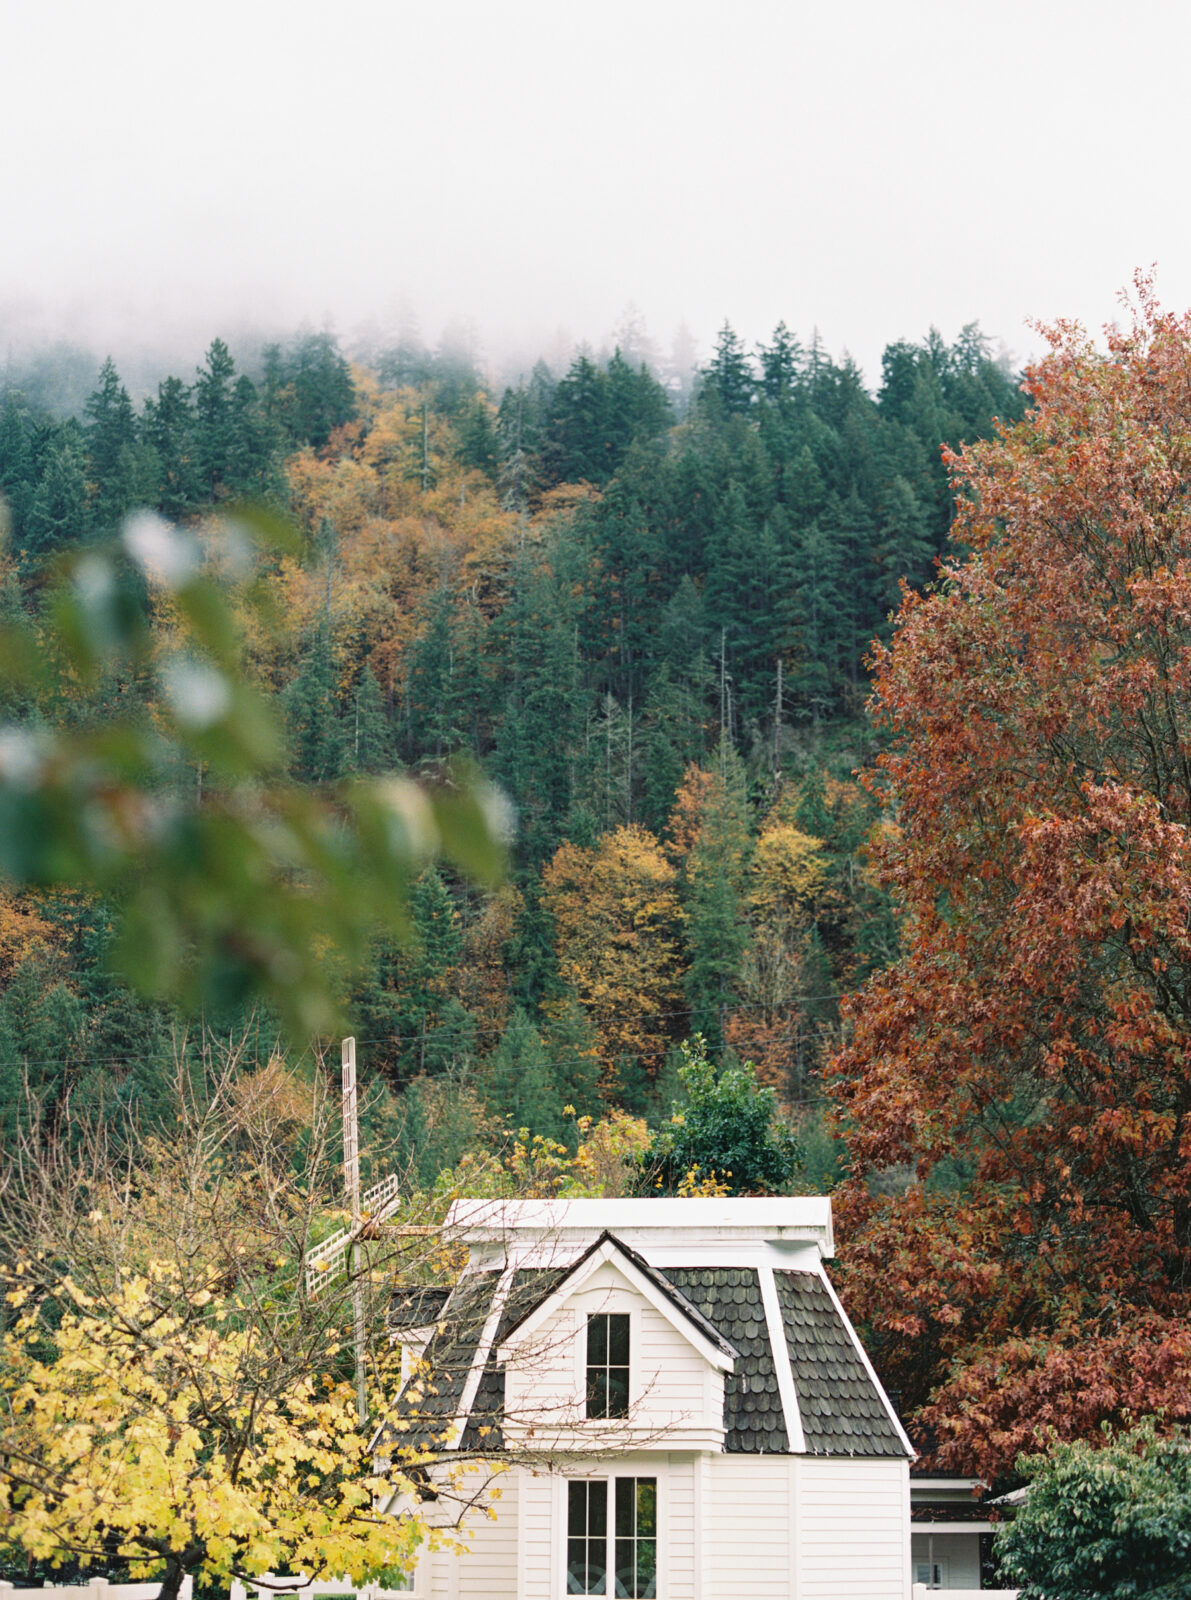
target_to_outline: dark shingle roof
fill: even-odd
[[[554,1281],[543,1288],[537,1299],[527,1303],[499,1337],[504,1340],[536,1309],[538,1303],[576,1274],[593,1255],[608,1243],[636,1267],[684,1318],[729,1359],[735,1359],[739,1353],[716,1326],[676,1287],[670,1276],[657,1269],[636,1251],[630,1248],[607,1229],[569,1265],[555,1272]]]
[[[814,1272],[778,1271],[774,1274],[808,1455],[906,1456],[906,1449],[873,1381],[859,1355],[823,1281]]]
[[[458,1413],[469,1372],[474,1362],[500,1274],[492,1270],[463,1277],[439,1312],[440,1325],[431,1338],[423,1356],[425,1376],[415,1376],[392,1407],[395,1420],[416,1416],[417,1422],[407,1432],[386,1427],[380,1438],[419,1449],[433,1449],[443,1444],[449,1426]]]
[[[460,1448],[466,1452],[501,1450],[504,1444],[501,1423],[503,1419],[505,1394],[505,1374],[496,1363],[496,1352],[512,1330],[554,1289],[565,1274],[564,1269],[526,1268],[513,1272],[508,1292],[460,1443]]]
[[[756,1268],[711,1268],[664,1268],[664,1277],[713,1324],[738,1353],[735,1370],[725,1380],[725,1449],[734,1453],[788,1452],[789,1446]]]
[[[431,1326],[439,1320],[452,1291],[448,1288],[424,1286],[402,1288],[395,1290],[390,1301],[388,1321],[390,1329],[395,1332],[405,1328]]]

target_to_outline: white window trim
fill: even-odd
[[[668,1500],[665,1466],[662,1462],[644,1461],[621,1468],[579,1471],[559,1476],[554,1501],[555,1510],[554,1569],[551,1591],[559,1600],[577,1600],[567,1589],[569,1485],[574,1482],[604,1482],[608,1487],[608,1547],[607,1570],[610,1575],[614,1569],[615,1514],[614,1483],[619,1478],[652,1478],[656,1484],[657,1508],[656,1600],[666,1600],[668,1592]],[[607,1581],[604,1595],[593,1600],[616,1600]]]
[[[628,1291],[611,1288],[600,1304],[589,1309],[578,1308],[577,1331],[574,1343],[576,1404],[579,1415],[579,1427],[605,1429],[630,1422],[642,1396],[640,1367],[641,1305]],[[629,1392],[627,1418],[591,1418],[586,1415],[587,1387],[587,1337],[588,1319],[593,1315],[625,1314],[629,1315]]]

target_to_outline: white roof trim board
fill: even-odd
[[[605,1262],[611,1264],[642,1297],[708,1362],[722,1372],[731,1372],[735,1366],[734,1358],[705,1336],[690,1319],[677,1310],[671,1297],[663,1292],[634,1263],[615,1239],[608,1238],[573,1272],[545,1296],[541,1303],[514,1329],[496,1352],[498,1362],[504,1365],[520,1347],[540,1332],[544,1324],[571,1295],[581,1290]]]

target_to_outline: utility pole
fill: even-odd
[[[776,664],[776,682],[774,728],[774,775],[779,775],[781,768],[781,740],[783,705],[783,658],[779,652]]]
[[[365,1319],[359,1236],[362,1223],[358,1138],[358,1101],[356,1075],[355,1037],[349,1037],[342,1042],[342,1111],[344,1142],[345,1185],[350,1207],[352,1242],[352,1296],[353,1302],[358,1420],[362,1426],[367,1417]]]

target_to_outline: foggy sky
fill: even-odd
[[[1021,358],[1039,345],[1025,319],[1076,316],[1095,329],[1117,313],[1115,295],[1137,266],[1157,261],[1160,298],[1173,309],[1191,304],[1191,214],[1185,198],[1191,8],[1180,0],[1004,0],[979,6],[966,0],[738,0],[732,5],[701,0],[386,0],[206,0],[0,0],[0,347],[51,333],[84,337],[102,347],[181,346],[239,326],[392,327],[403,304],[417,308],[428,341],[451,319],[472,319],[488,353],[562,350],[575,337],[601,343],[634,303],[663,351],[684,321],[705,352],[726,317],[749,342],[766,337],[780,318],[805,338],[816,328],[834,355],[847,347],[876,382],[883,343],[939,326],[949,339],[973,318]]]

